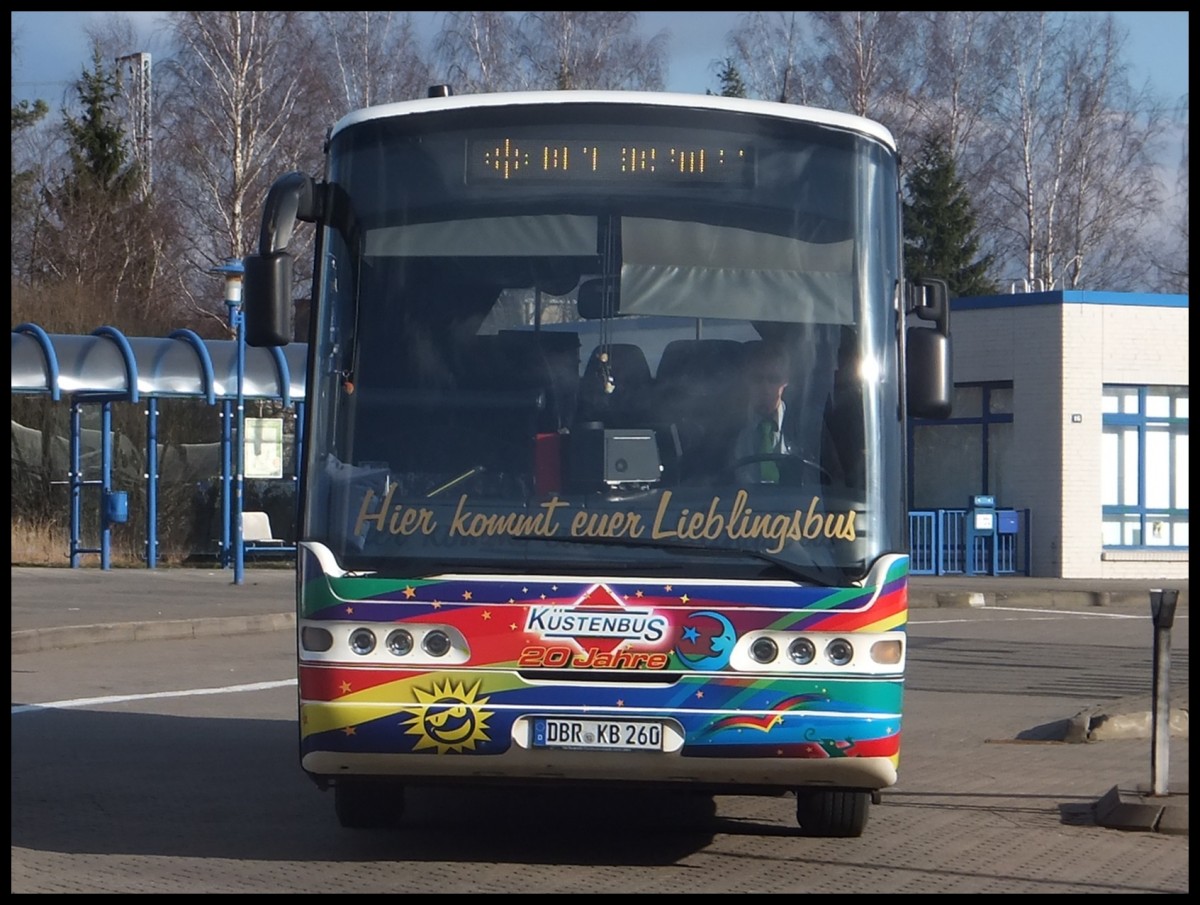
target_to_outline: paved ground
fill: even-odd
[[[289,565],[246,567],[241,584],[234,581],[234,571],[215,568],[127,569],[12,567],[12,654],[106,642],[173,639],[282,630],[295,625],[295,574]],[[1011,576],[947,577],[913,576],[910,587],[910,605],[913,609],[975,607],[1111,608],[1150,615],[1150,589],[1166,587],[1178,590],[1177,618],[1188,614],[1188,582],[1104,581],[1046,579]],[[1187,833],[1187,783],[1172,788],[1170,797],[1154,796],[1145,788],[1114,788],[1097,803],[1098,820],[1110,826]],[[1118,738],[1151,738],[1154,715],[1148,695],[1112,701],[1103,707],[1064,716],[1064,741],[1092,742]],[[1188,689],[1171,694],[1170,733],[1175,739],[1188,737]]]

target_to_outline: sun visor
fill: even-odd
[[[853,323],[852,240],[818,244],[789,237],[723,226],[624,217],[621,224],[622,258],[620,289],[621,313],[697,317],[729,317],[735,309],[738,317],[767,321],[846,324]]]
[[[596,256],[598,223],[595,217],[567,215],[540,216],[487,217],[447,222],[413,223],[370,231],[366,239],[365,252],[366,256],[405,257],[471,256],[490,257],[545,256]]]

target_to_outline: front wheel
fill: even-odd
[[[403,788],[400,784],[347,778],[341,778],[333,787],[335,812],[341,826],[350,829],[378,829],[396,826],[403,814],[404,808]]]
[[[802,788],[796,790],[796,812],[802,835],[813,837],[857,837],[862,835],[867,823],[871,794],[869,790],[847,789],[810,789]]]

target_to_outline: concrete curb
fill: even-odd
[[[1189,796],[1187,783],[1167,785],[1167,795],[1154,795],[1152,788],[1145,784],[1128,784],[1115,786],[1095,803],[1094,812],[1097,824],[1109,828],[1176,835],[1189,835]]]
[[[11,655],[75,647],[97,643],[148,640],[171,640],[271,632],[295,627],[296,618],[294,612],[256,615],[217,617],[149,622],[112,623],[12,631],[11,636]]]
[[[931,591],[925,588],[916,589],[909,587],[909,609],[1000,606],[1005,607],[1059,607],[1083,610],[1098,607],[1142,607],[1149,613],[1149,602],[1145,593],[1120,591],[1114,592],[1039,589],[1033,592],[984,591],[961,589],[942,591]],[[1182,601],[1186,606],[1186,596],[1181,595]]]

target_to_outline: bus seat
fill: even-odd
[[[742,344],[733,339],[677,339],[668,343],[663,352],[655,379],[654,404],[657,420],[676,429],[682,456],[681,469],[685,478],[715,471],[729,457],[737,430],[743,416],[745,403],[744,384],[741,378]]]

